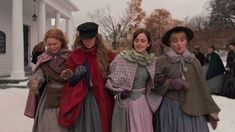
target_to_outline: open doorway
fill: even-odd
[[[24,24],[23,27],[23,31],[24,45],[24,63],[25,71],[27,71],[31,69],[30,66],[30,54],[29,50],[30,52],[29,44],[30,30],[30,26]]]

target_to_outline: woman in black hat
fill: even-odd
[[[156,94],[164,95],[161,105],[157,112],[154,113],[153,122],[155,132],[208,132],[209,130],[207,125],[207,121],[209,121],[214,129],[216,128],[218,119],[218,113],[220,110],[213,100],[208,90],[202,71],[200,63],[191,52],[188,51],[187,46],[192,39],[194,35],[192,30],[188,28],[182,26],[178,26],[171,29],[165,33],[162,39],[162,43],[169,47],[170,47],[169,51],[164,55],[158,58],[156,66],[156,71],[154,91],[156,92]]]
[[[68,84],[64,87],[64,91],[62,96],[61,103],[59,119],[59,124],[70,128],[70,132],[109,132],[110,130],[111,121],[113,104],[113,98],[107,89],[105,89],[105,79],[107,75],[109,63],[112,61],[115,55],[113,53],[104,43],[101,36],[98,33],[98,24],[91,22],[87,22],[78,26],[77,30],[79,34],[77,41],[77,46],[71,54],[67,61],[66,65],[67,69],[61,74],[62,77],[68,80]]]

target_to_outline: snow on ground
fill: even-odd
[[[0,89],[0,132],[31,132],[31,129],[33,124],[33,120],[24,116],[24,109],[27,96],[28,92],[28,89],[14,88],[10,88],[8,89]]]
[[[221,111],[219,115],[220,121],[219,121],[217,129],[211,132],[235,132],[234,128],[235,128],[235,99],[230,99],[225,97],[217,96],[213,96],[214,99],[218,106],[220,107]]]
[[[32,127],[33,123],[33,120],[23,115],[26,100],[28,92],[28,89],[14,88],[10,88],[8,89],[0,89],[0,105],[1,103],[0,110],[0,132],[31,132]],[[233,99],[229,99],[224,97],[218,96],[213,96],[216,102],[222,110],[219,115],[220,121],[216,130],[211,130],[211,132],[234,132],[235,124],[235,110],[234,112],[235,104],[235,100]]]

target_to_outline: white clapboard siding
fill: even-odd
[[[3,4],[1,3],[4,1],[0,0],[0,31],[3,31],[6,35],[6,53],[4,54],[0,54],[0,76],[9,75],[11,75],[10,74],[12,67],[12,41],[11,37],[12,33],[11,19],[12,14],[11,16],[12,7],[11,9],[11,3],[7,3]]]

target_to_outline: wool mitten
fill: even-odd
[[[181,78],[176,78],[174,79],[173,79],[170,81],[171,89],[178,90],[183,90],[181,89],[187,90],[188,89],[188,85],[187,81],[186,81]]]

